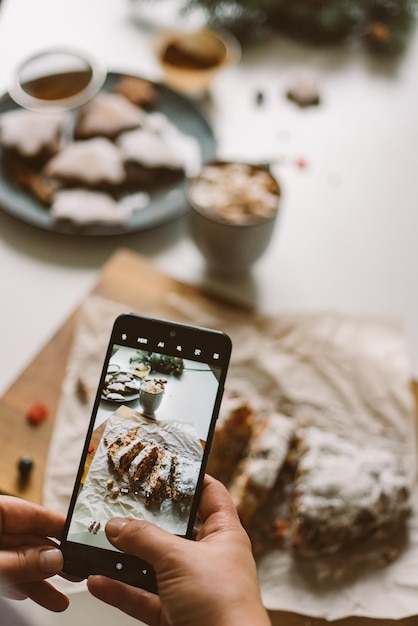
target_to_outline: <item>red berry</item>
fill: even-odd
[[[296,160],[296,166],[300,169],[306,169],[308,165],[306,160],[302,158],[300,158]]]
[[[29,423],[33,425],[38,425],[44,421],[45,421],[48,416],[49,412],[48,408],[45,404],[41,402],[37,402],[32,405],[26,412],[26,418]]]

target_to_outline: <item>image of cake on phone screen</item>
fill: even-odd
[[[100,391],[100,398],[67,537],[69,541],[109,549],[114,549],[107,539],[104,530],[107,520],[116,516],[131,517],[148,520],[175,534],[186,535],[192,503],[201,468],[202,459],[218,392],[221,369],[217,365],[114,344]]]

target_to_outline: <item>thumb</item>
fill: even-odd
[[[135,520],[128,518],[113,518],[107,522],[105,530],[108,538],[111,543],[120,550],[126,553],[140,557],[151,565],[156,569],[163,556],[170,552],[178,545],[180,549],[184,546],[183,539],[166,531],[151,523],[141,520]]]

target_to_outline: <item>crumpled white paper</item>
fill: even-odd
[[[145,441],[151,440],[159,446],[169,448],[173,454],[196,461],[201,459],[204,450],[192,425],[184,422],[150,420],[126,406],[122,405],[107,419],[104,430],[75,507],[72,526],[70,528],[69,539],[73,532],[85,533],[89,543],[99,544],[99,539],[105,548],[110,549],[110,544],[104,539],[103,532],[107,520],[113,517],[138,517],[157,524],[174,534],[185,534],[187,527],[189,510],[181,511],[170,498],[162,502],[159,507],[147,507],[143,497],[134,495],[131,488],[126,495],[121,492],[116,497],[112,496],[111,488],[106,485],[106,480],[112,480],[112,486],[130,487],[130,485],[114,475],[110,470],[107,457],[108,449],[105,440],[111,441],[133,429],[140,429],[139,435]],[[92,522],[100,523],[100,528],[95,537],[88,537],[86,530]]]
[[[410,389],[410,374],[402,327],[394,321],[356,318],[331,313],[307,315],[264,316],[199,297],[185,299],[174,293],[168,293],[162,311],[140,312],[221,329],[231,335],[234,345],[229,376],[249,380],[258,393],[275,405],[286,402],[294,406],[298,417],[309,416],[314,422],[359,441],[386,446],[396,451],[404,462],[416,502],[416,428],[413,399]],[[416,505],[408,525],[408,540],[398,559],[384,567],[369,569],[348,581],[319,587],[295,568],[290,553],[275,551],[264,556],[258,564],[263,600],[268,609],[286,611],[333,620],[351,616],[398,619],[418,614],[418,512]],[[91,380],[92,393],[98,377],[113,318],[127,307],[92,295],[82,307],[58,411],[45,482],[44,503],[50,507],[66,512],[89,418],[91,406],[81,404],[75,393],[77,375],[83,370],[85,379]]]

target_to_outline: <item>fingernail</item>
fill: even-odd
[[[106,523],[106,534],[112,538],[116,538],[129,521],[125,518],[121,518],[117,517],[118,518],[113,518]]]
[[[39,556],[41,569],[44,573],[49,574],[57,573],[61,571],[63,567],[63,558],[62,554],[60,550],[56,548],[48,548],[41,551]]]

